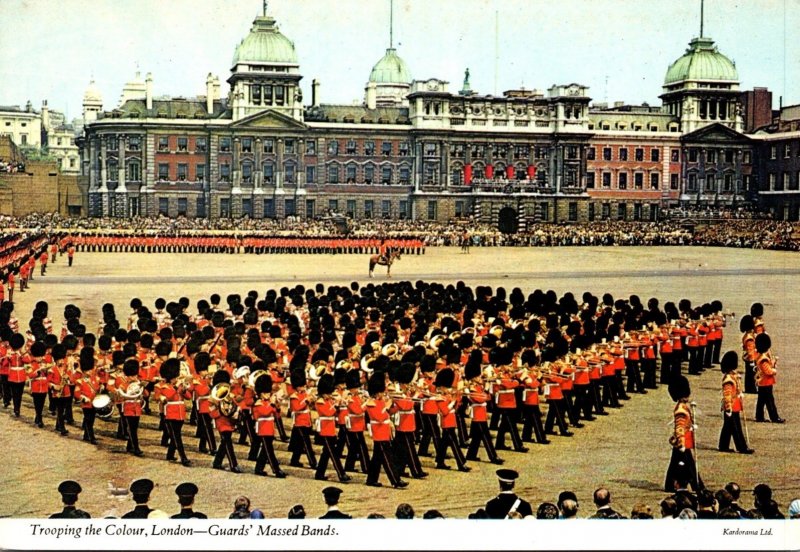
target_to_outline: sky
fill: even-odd
[[[394,42],[400,56],[408,63],[414,79],[439,78],[450,82],[451,93],[460,90],[465,68],[470,68],[472,88],[480,93],[493,94],[520,87],[545,90],[554,84],[578,83],[589,86],[593,101],[660,104],[658,97],[668,65],[683,54],[690,40],[700,33],[700,0],[394,0]],[[80,115],[83,94],[92,77],[103,96],[105,110],[117,107],[124,82],[134,79],[135,71],[152,72],[154,95],[203,96],[208,72],[220,76],[225,94],[235,47],[248,33],[254,17],[262,11],[262,0],[0,0],[0,105],[24,105],[29,99],[37,110],[46,98],[51,109],[66,111],[69,119]],[[269,0],[268,9],[286,36],[294,42],[299,60],[305,103],[310,103],[312,78],[320,80],[322,103],[350,103],[363,100],[364,88],[371,69],[389,46],[389,0]],[[800,0],[705,0],[705,35],[714,39],[720,51],[735,61],[743,90],[765,85],[773,92],[774,106],[800,103],[800,39],[792,30],[800,28]]]

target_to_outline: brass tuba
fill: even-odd
[[[213,387],[210,393],[210,401],[216,404],[221,414],[227,417],[235,417],[238,412],[238,407],[234,399],[231,387],[229,383],[219,383]]]

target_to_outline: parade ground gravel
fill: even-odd
[[[760,482],[769,482],[783,511],[800,493],[800,443],[798,330],[800,326],[800,296],[798,292],[799,254],[773,251],[677,247],[565,247],[561,248],[474,248],[466,255],[457,248],[428,249],[425,255],[404,256],[393,267],[392,280],[429,281],[521,289],[526,295],[537,288],[574,293],[578,299],[584,291],[621,297],[659,298],[661,304],[686,298],[697,304],[719,299],[737,317],[729,320],[721,350],[742,351],[737,322],[755,300],[764,303],[766,327],[779,358],[776,403],[787,424],[754,423],[755,395],[746,395],[747,424],[754,455],[723,454],[716,451],[722,420],[720,409],[720,371],[716,367],[690,379],[697,408],[698,467],[708,487],[715,490],[732,480],[743,486],[742,505],[752,507],[751,489]],[[32,426],[32,407],[27,393],[21,419],[14,419],[9,409],[0,412],[0,434],[4,458],[3,483],[0,487],[0,517],[44,517],[62,508],[56,488],[63,479],[76,479],[83,487],[78,506],[96,517],[120,515],[134,507],[130,495],[118,495],[113,489],[126,489],[134,478],[149,477],[156,483],[150,506],[173,514],[179,509],[173,488],[183,481],[194,481],[200,488],[194,508],[213,517],[227,517],[237,496],[245,495],[269,517],[284,517],[292,504],[303,504],[310,518],[326,512],[320,490],[329,484],[313,480],[313,470],[289,467],[285,443],[276,444],[278,457],[289,477],[283,480],[254,476],[243,446],[236,447],[243,475],[211,470],[212,457],[198,453],[193,426],[184,425],[184,441],[194,466],[189,468],[164,460],[155,416],[144,416],[140,433],[145,456],[139,459],[125,453],[125,443],[112,437],[117,424],[97,420],[98,446],[82,442],[78,408],[68,437],[53,433],[54,417],[46,417],[44,430]],[[60,330],[64,304],[76,304],[89,331],[97,331],[102,304],[114,303],[119,320],[128,316],[130,298],[139,297],[151,308],[155,299],[189,297],[194,311],[197,300],[215,292],[222,295],[297,285],[367,283],[367,255],[254,255],[77,253],[71,269],[63,256],[42,277],[37,274],[29,290],[14,297],[21,328],[25,328],[35,301],[47,300],[56,331]],[[555,502],[560,490],[575,490],[580,503],[579,518],[592,513],[592,491],[601,484],[610,488],[614,508],[628,514],[635,503],[647,503],[657,513],[670,452],[672,405],[664,385],[646,395],[635,395],[620,408],[575,431],[575,437],[552,437],[550,446],[531,444],[529,453],[503,452],[506,466],[521,472],[516,491],[536,507],[541,501]],[[366,487],[361,473],[343,487],[341,509],[359,518],[375,511],[391,518],[398,503],[409,502],[420,516],[427,509],[438,509],[448,517],[466,517],[498,492],[494,465],[471,461],[471,473],[435,471],[432,458],[422,458],[427,480],[412,480],[405,490]],[[374,283],[387,282],[385,267],[377,267]]]

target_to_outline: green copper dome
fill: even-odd
[[[376,63],[372,70],[369,78],[369,82],[388,84],[389,83],[405,83],[410,84],[412,79],[410,71],[405,61],[398,56],[394,48],[388,48],[383,58]]]
[[[672,64],[667,71],[664,82],[664,86],[687,80],[704,81],[739,81],[738,73],[734,64],[729,58],[718,52],[713,40],[706,38],[696,38],[691,41],[686,53]]]
[[[274,19],[270,17],[257,17],[254,22],[249,34],[243,39],[237,47],[233,59],[232,66],[245,62],[266,63],[276,63],[297,64],[297,57],[293,43],[279,31]]]

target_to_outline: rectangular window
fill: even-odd
[[[275,218],[275,206],[274,199],[270,198],[271,199],[264,199],[263,204],[263,214],[264,218]]]
[[[577,146],[567,146],[567,159],[577,159],[578,155],[578,150]]]
[[[141,138],[139,135],[135,135],[128,138],[128,151],[141,151]]]
[[[269,185],[273,183],[274,175],[274,167],[273,163],[269,162],[263,164],[263,180],[266,185]]]
[[[621,148],[623,147],[619,148],[619,160],[622,161],[627,161],[628,159],[628,149],[626,148]]]
[[[392,182],[392,169],[390,166],[382,167],[381,174],[381,183],[385,185],[390,185]]]
[[[692,173],[688,175],[687,180],[687,191],[694,192],[698,191],[697,190],[697,174],[693,173]]]
[[[111,151],[114,151],[118,150],[119,144],[118,146],[118,141],[116,135],[111,135],[107,137],[107,149]],[[25,126],[24,122],[22,126]]]
[[[673,173],[674,174],[670,174],[670,189],[673,190],[678,190],[679,188],[679,174]]]
[[[643,187],[643,183],[644,177],[643,173],[638,173],[638,172],[634,174],[634,185],[635,189],[642,189]]]
[[[195,180],[198,182],[204,182],[205,178],[205,164],[196,164]]]
[[[328,182],[332,184],[339,184],[339,169],[338,165],[330,165],[328,168]]]
[[[265,85],[264,90],[263,99],[264,105],[272,105],[273,101],[273,85]]]
[[[242,216],[244,217],[253,218],[253,206],[251,198],[242,198]]]
[[[373,218],[374,208],[374,201],[372,200],[365,200],[364,203],[364,217],[368,219],[369,219]]]
[[[651,162],[659,162],[660,160],[660,150],[656,148],[652,148],[650,151],[650,157]]]
[[[603,160],[608,161],[612,160],[612,150],[610,147],[606,147],[604,148],[603,149]]]
[[[568,220],[571,222],[576,222],[578,219],[578,206],[577,202],[569,202],[568,207]]]
[[[207,148],[207,139],[204,137],[197,137],[195,140],[195,151],[199,153],[201,153],[206,152]]]
[[[186,181],[188,177],[188,164],[184,163],[179,163],[177,166],[177,177],[178,181]]]
[[[261,105],[262,95],[262,89],[260,84],[256,84],[251,86],[251,102],[255,105]]]
[[[316,140],[307,140],[305,144],[305,146],[306,152],[305,150],[306,155],[316,155]]]
[[[296,184],[296,166],[292,163],[287,163],[284,168],[284,179],[287,184]]]
[[[595,173],[593,172],[588,172],[586,175],[586,188],[589,189],[594,189],[595,185]]]
[[[159,163],[158,166],[158,181],[169,181],[169,164]]]
[[[229,137],[221,137],[220,140],[220,148],[219,148],[221,152],[230,152],[231,150],[231,138]]]
[[[437,154],[437,144],[433,143],[426,143],[424,147],[424,153],[426,157],[435,157]]]
[[[295,153],[295,140],[293,139],[286,139],[284,142],[284,153],[288,155],[291,155]]]
[[[252,153],[252,145],[253,143],[252,138],[242,138],[241,143],[241,149],[242,153]]]
[[[128,165],[128,169],[126,178],[130,181],[137,182],[141,180],[141,165],[137,162],[130,162]],[[75,161],[72,158],[71,161]]]
[[[427,202],[427,219],[432,221],[437,220],[437,214],[438,206],[437,201],[432,200]]]
[[[296,202],[294,199],[290,199],[286,198],[284,202],[284,215],[288,217],[289,216],[296,216]]]
[[[409,143],[407,142],[401,142],[399,145],[399,155],[402,156],[408,156],[409,154]]]
[[[660,175],[657,173],[651,173],[650,178],[650,188],[654,190],[655,190],[659,189]]]
[[[311,219],[315,218],[315,200],[313,199],[307,199],[306,202],[306,218]]]
[[[706,154],[707,162],[712,163],[716,163],[717,159],[717,154],[716,150],[712,149],[711,149],[706,152]]]
[[[410,181],[410,169],[406,166],[401,166],[399,170],[399,180],[401,185],[408,185]]]
[[[790,158],[791,156],[791,150],[790,143],[786,143],[784,146],[784,158]]]
[[[222,163],[224,164],[220,164],[220,180],[224,182],[230,182],[230,164],[226,163]]]
[[[689,151],[689,162],[694,163],[698,161],[698,150],[695,148],[690,148]]]
[[[285,96],[285,86],[274,86],[274,104],[280,106],[284,104]]]
[[[333,213],[337,213],[339,208],[339,203],[338,199],[329,199],[328,206],[329,211]]]
[[[375,178],[374,179],[374,174],[375,168],[371,165],[367,165],[364,170],[364,182],[367,184],[372,184]]]
[[[328,155],[330,156],[334,156],[338,155],[339,148],[339,144],[337,140],[330,140],[328,143]]]
[[[242,164],[242,182],[247,183],[252,182],[253,170],[253,166],[251,162],[246,162]]]
[[[610,219],[610,211],[611,211],[609,203],[603,203],[602,205],[601,212],[601,216],[603,220],[607,220]]]
[[[188,202],[187,198],[178,198],[177,203],[177,216],[183,216],[183,217],[187,216],[188,206]]]
[[[391,200],[381,200],[381,217],[384,219],[389,219],[391,215]]]
[[[158,209],[159,215],[169,216],[169,199],[164,197],[158,199]]]
[[[348,199],[347,201],[346,199],[346,215],[350,218],[355,218],[356,214],[356,200],[352,199]]]
[[[345,169],[345,177],[348,184],[356,183],[357,167],[355,164],[348,164]]]
[[[679,162],[680,160],[680,150],[678,149],[672,149],[671,152],[671,162]]]
[[[460,218],[467,216],[467,213],[465,207],[465,202],[462,200],[457,200],[455,203],[455,217]]]
[[[315,171],[316,167],[314,166],[306,166],[306,183],[312,184],[311,183],[316,183],[316,178]]]
[[[196,216],[202,218],[206,217],[206,208],[205,199],[202,195],[196,198]]]
[[[366,141],[364,144],[364,155],[369,156],[373,156],[375,152],[375,142],[373,141]]]
[[[609,188],[611,187],[612,175],[610,172],[606,172],[602,173],[602,184],[603,188]]]
[[[744,151],[743,154],[742,163],[746,165],[752,164],[751,163],[752,159],[751,158],[751,151]]]
[[[633,206],[633,217],[634,221],[641,221],[642,219],[642,204],[636,203]]]
[[[408,204],[408,200],[400,200],[399,203],[399,218],[402,220],[409,218]]]
[[[618,189],[623,190],[627,189],[628,175],[629,174],[622,172],[624,173],[619,173],[618,178]]]
[[[774,145],[770,147],[770,159],[774,159],[773,160],[777,158],[777,146],[774,146]]]
[[[726,192],[731,192],[733,188],[733,175],[731,174],[725,174],[723,178],[723,190]]]
[[[536,147],[535,150],[535,157],[538,159],[544,159],[548,158],[548,148],[544,147]]]
[[[617,209],[617,219],[623,221],[627,220],[626,219],[626,204],[622,203],[619,203]]]
[[[587,149],[587,154],[586,156],[587,160],[595,160],[596,152],[596,148],[592,147],[591,147]]]
[[[591,222],[595,220],[595,203],[590,202],[588,206],[588,220]]]
[[[273,154],[274,152],[274,140],[269,138],[263,140],[263,153],[268,154]]]
[[[165,152],[169,151],[169,140],[167,136],[160,136],[158,142],[158,151],[161,152]]]
[[[230,198],[220,198],[220,218],[228,218],[231,216],[230,203]]]
[[[348,140],[346,144],[346,149],[345,151],[347,155],[355,155],[357,151],[357,145],[355,140]]]
[[[635,151],[635,160],[640,162],[644,160],[644,149],[642,148],[636,148]]]
[[[541,220],[546,222],[549,221],[549,204],[545,202],[541,202],[543,203],[539,203],[539,208],[540,212]]]
[[[724,152],[725,158],[725,162],[729,164],[734,162],[734,150],[730,149],[725,149]]]
[[[177,141],[178,147],[178,151],[181,152],[187,152],[188,150],[188,138],[186,137],[178,137]]]

